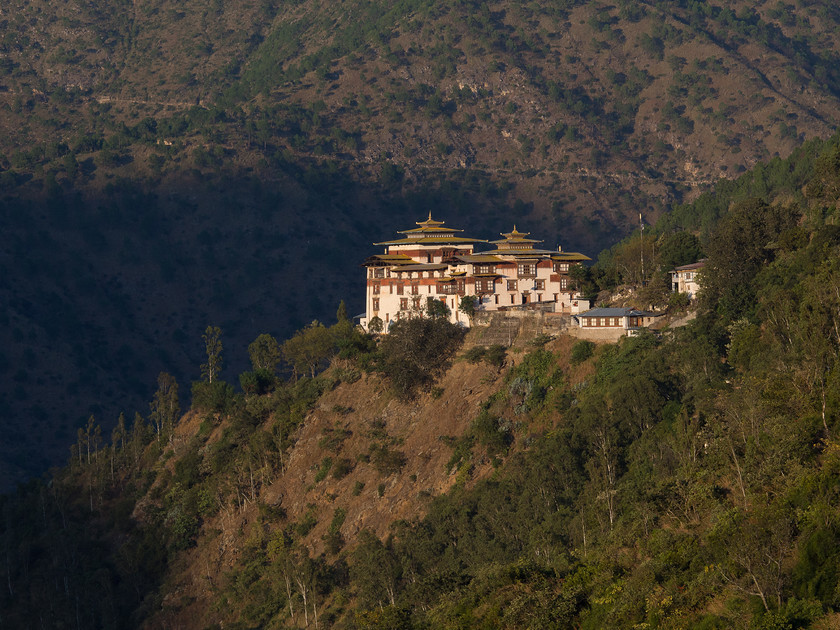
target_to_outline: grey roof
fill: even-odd
[[[673,271],[685,271],[698,269],[702,269],[705,265],[707,259],[704,259],[697,262],[681,266],[675,267]]]
[[[652,316],[656,314],[629,308],[597,308],[578,315],[578,317],[612,317],[635,316]]]

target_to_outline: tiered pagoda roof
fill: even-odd
[[[460,233],[464,230],[444,227],[445,222],[433,220],[430,212],[427,220],[415,223],[419,227],[397,232],[405,235],[405,238],[373,244],[378,245],[445,245],[449,244],[458,245],[473,243],[486,243],[486,240],[456,236],[456,233]]]

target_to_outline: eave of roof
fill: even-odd
[[[591,260],[591,258],[581,253],[575,252],[556,252],[550,257],[554,260],[562,262],[564,261]]]
[[[456,243],[460,244],[469,243],[486,243],[487,241],[479,239],[460,237],[415,237],[413,238],[408,238],[376,243],[373,245],[397,245],[424,244],[437,245],[449,243]]]
[[[706,261],[700,261],[686,265],[676,267],[673,271],[684,271],[700,269],[704,267]]]
[[[394,270],[400,272],[435,270],[441,270],[448,269],[448,265],[444,264],[424,263],[420,263],[416,264],[409,264],[401,265]]]
[[[457,260],[459,260],[465,263],[477,264],[486,263],[501,263],[505,261],[495,256],[479,254],[474,255],[460,255],[453,257]]]
[[[654,313],[628,308],[603,308],[598,308],[579,314],[578,317],[614,317],[631,316],[635,317],[642,316],[648,317],[661,315]]]
[[[480,255],[505,256],[505,255],[512,256],[546,257],[556,253],[550,250],[530,249],[498,249],[496,250],[492,250],[488,252],[481,252]]]
[[[398,233],[403,234],[431,233],[434,232],[444,232],[449,233],[462,232],[465,230],[458,229],[435,226],[425,226],[406,230],[398,231]]]

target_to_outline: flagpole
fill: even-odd
[[[640,211],[639,215],[640,227],[640,246],[641,268],[641,284],[643,287],[645,283],[644,260],[644,225],[642,217],[642,213]]]

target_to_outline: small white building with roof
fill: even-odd
[[[677,267],[670,272],[671,276],[672,291],[687,294],[690,299],[695,299],[700,288],[699,281],[699,276],[701,271],[705,265],[705,259],[697,262]]]
[[[629,308],[596,308],[574,316],[579,326],[575,332],[576,336],[587,339],[598,340],[616,340],[624,335],[632,336],[655,321],[661,315]]]

